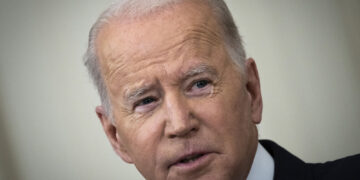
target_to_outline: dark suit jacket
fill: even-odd
[[[283,148],[274,142],[267,140],[260,140],[260,142],[265,149],[269,152],[275,161],[275,165],[274,180],[338,180],[360,180],[360,154],[329,162],[323,163],[306,163],[301,160],[293,155]]]

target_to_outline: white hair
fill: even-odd
[[[113,120],[111,110],[110,100],[108,96],[107,89],[102,75],[98,57],[96,53],[96,46],[95,41],[100,30],[112,17],[133,18],[144,16],[150,13],[159,11],[167,7],[168,7],[187,0],[119,0],[111,5],[111,6],[102,13],[92,27],[89,34],[88,48],[84,56],[84,62],[95,85],[99,93],[102,105],[104,107],[106,115]],[[223,0],[200,0],[208,4],[212,11],[220,28],[221,28],[227,52],[235,64],[240,68],[241,72],[245,70],[244,66],[246,55],[242,43],[242,41],[232,17],[231,13]]]

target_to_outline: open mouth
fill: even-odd
[[[181,159],[176,164],[175,162],[175,166],[177,164],[183,164],[190,163],[194,161],[195,161],[205,155],[202,153],[200,154],[195,154],[187,156]]]
[[[207,152],[201,151],[202,152],[197,151],[199,152],[194,152],[186,154],[181,155],[168,166],[168,169],[170,169],[173,171],[177,171],[177,173],[194,173],[198,172],[202,169],[208,167],[216,158],[216,152],[212,152],[206,151]]]
[[[180,158],[169,166],[168,168],[173,167],[171,166],[180,167],[185,167],[194,165],[201,161],[201,159],[204,159],[208,153],[195,153],[187,155],[186,155]]]

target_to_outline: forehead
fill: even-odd
[[[109,23],[103,27],[99,34],[96,43],[102,72],[107,83],[116,77],[125,77],[129,71],[135,72],[141,69],[145,66],[164,63],[170,60],[177,60],[198,57],[207,58],[213,56],[216,50],[215,48],[223,43],[223,39],[216,21],[209,6],[198,1],[184,1],[184,2],[137,19],[115,18],[111,19]]]

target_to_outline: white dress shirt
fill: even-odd
[[[247,180],[273,180],[274,172],[275,168],[274,165],[274,161],[272,157],[260,143],[258,143],[257,150],[251,167]]]

